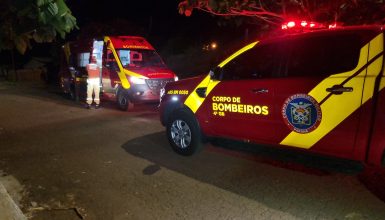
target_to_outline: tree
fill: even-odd
[[[337,22],[347,24],[362,24],[383,23],[385,16],[384,0],[182,0],[179,4],[179,12],[189,17],[194,9],[204,11],[218,16],[233,17],[238,17],[240,16],[250,18],[247,20],[259,23],[267,23],[272,26],[277,25],[288,19],[305,19],[320,22],[326,22],[331,23]]]
[[[76,18],[72,15],[70,10],[65,3],[64,0],[2,0],[0,3],[0,50],[12,50],[15,48],[23,55],[28,48],[31,48],[31,41],[34,41],[38,43],[47,42],[52,42],[58,35],[62,38],[76,27]]]

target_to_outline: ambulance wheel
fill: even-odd
[[[68,95],[70,100],[76,100],[76,93],[75,88],[76,87],[72,86],[71,85],[70,90]]]
[[[179,154],[186,156],[189,156],[201,150],[203,145],[202,139],[202,135],[200,130],[199,125],[194,115],[186,110],[178,110],[173,112],[168,121],[166,127],[166,129],[168,140],[171,145],[173,150]]]
[[[119,107],[119,109],[123,111],[132,110],[134,106],[134,105],[130,100],[128,94],[125,90],[120,90],[117,95],[117,103]]]

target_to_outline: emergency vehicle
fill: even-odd
[[[164,87],[166,83],[177,80],[177,76],[167,67],[152,45],[143,37],[131,36],[105,36],[105,37],[66,43],[63,47],[63,53],[61,65],[61,69],[59,74],[61,87],[64,93],[69,94],[72,99],[85,99],[86,93],[87,77],[86,66],[90,61],[91,57],[96,57],[97,63],[100,68],[101,77],[101,100],[107,100],[116,101],[120,109],[125,110],[132,108],[135,103],[152,102],[159,102],[160,89]]]
[[[314,30],[298,33],[292,33],[268,38],[248,44],[223,61],[207,75],[182,80],[167,84],[162,92],[160,107],[160,121],[165,126],[168,139],[173,149],[183,155],[192,155],[202,147],[202,142],[207,137],[217,137],[286,148],[299,149],[330,156],[348,159],[381,166],[385,166],[385,95],[384,56],[384,26],[358,26]]]

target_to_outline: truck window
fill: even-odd
[[[245,52],[232,60],[223,67],[221,74],[220,79],[225,80],[232,80],[253,79],[270,78],[277,77],[278,72],[279,68],[279,61],[282,56],[282,49],[273,44],[266,44],[264,45],[258,45],[250,50]]]
[[[88,52],[84,53],[79,53],[78,56],[78,61],[77,63],[79,67],[86,67],[86,66],[89,62],[90,57],[90,53]]]
[[[119,56],[123,66],[125,66],[129,65],[130,61],[130,50],[120,50],[119,52]]]
[[[107,67],[112,70],[117,71],[119,70],[119,68],[114,56],[113,52],[109,49],[107,51],[106,68]]]
[[[165,65],[158,54],[153,50],[133,49],[118,49],[117,52],[124,68],[133,68],[152,67],[164,67],[165,69]]]
[[[313,36],[308,36],[283,40],[260,44],[238,56],[222,67],[219,79],[224,80],[257,79],[285,77],[321,77],[353,70],[357,66],[361,48],[365,42],[362,35],[351,33],[345,34]]]
[[[288,57],[289,61],[288,60],[287,68],[283,75],[289,77],[305,77],[327,76],[333,74],[340,73],[352,70],[355,68],[358,62],[361,45],[361,41],[359,36],[348,34],[343,35],[321,36],[293,39],[286,42],[291,51]]]

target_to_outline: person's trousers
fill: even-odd
[[[88,79],[87,82],[87,100],[86,100],[88,105],[91,105],[93,101],[94,101],[96,105],[98,105],[100,104],[100,100],[99,96],[100,92],[100,79],[98,78]],[[94,97],[93,99],[93,95],[94,93]]]

